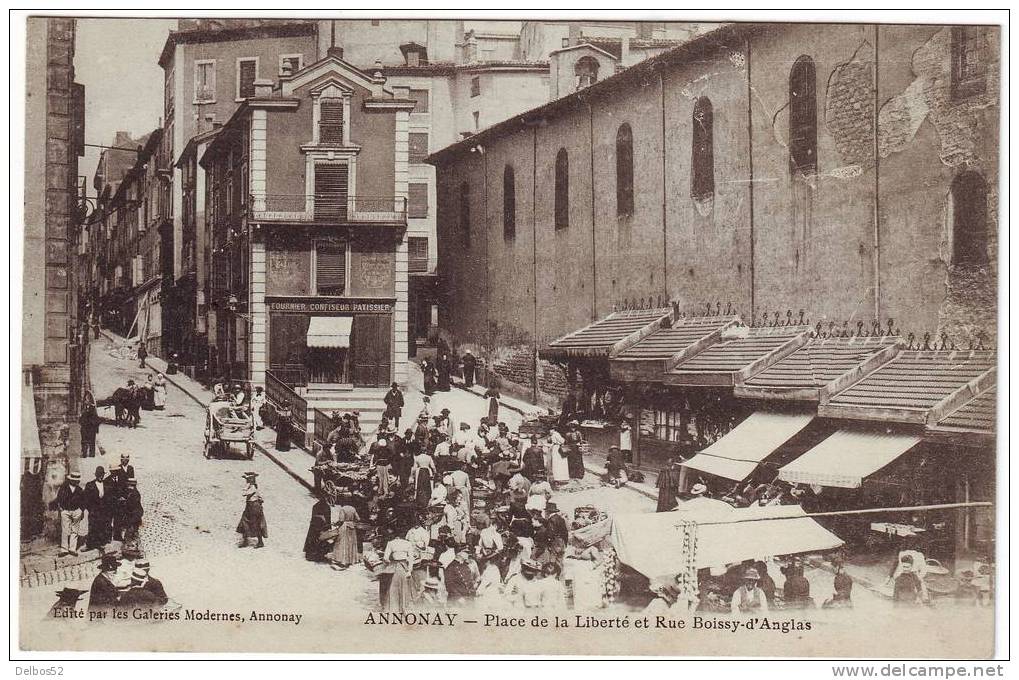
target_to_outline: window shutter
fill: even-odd
[[[422,89],[410,89],[409,94],[410,99],[414,100],[416,103],[412,113],[429,113],[429,91]]]
[[[331,243],[329,244],[317,244],[316,249],[316,287],[319,294],[334,295],[343,293],[345,285],[346,267],[346,246],[342,244]]]
[[[343,128],[344,124],[343,115],[343,100],[332,99],[320,101],[320,120],[319,141],[323,144],[343,144]]]
[[[422,163],[428,154],[428,149],[429,137],[428,133],[409,133],[409,162],[414,163]]]
[[[244,60],[240,62],[239,71],[239,97],[244,98],[253,97],[255,93],[254,82],[256,78],[256,66],[257,62],[254,60]]]
[[[428,185],[423,183],[413,183],[409,185],[409,217],[414,218],[424,218],[428,217]]]
[[[341,220],[346,219],[347,213],[348,187],[348,167],[344,164],[316,164],[314,181],[315,193],[314,202],[316,219],[326,219]]]
[[[411,272],[427,272],[428,268],[428,249],[429,245],[427,237],[408,237],[408,270]]]

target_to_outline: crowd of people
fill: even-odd
[[[167,595],[162,582],[150,574],[151,564],[139,551],[129,548],[119,551],[112,548],[102,554],[99,561],[99,573],[94,577],[89,590],[66,587],[56,593],[58,600],[48,611],[48,619],[72,619],[71,610],[75,610],[83,595],[88,594],[87,609],[90,621],[103,620],[108,617],[112,619],[111,611],[156,610],[175,606]],[[125,615],[124,620],[131,620]]]
[[[449,602],[463,607],[479,601],[532,608],[565,606],[567,594],[564,572],[566,557],[595,561],[599,551],[570,547],[571,521],[560,512],[552,497],[572,480],[584,477],[582,436],[575,421],[561,434],[556,427],[543,436],[524,437],[493,417],[494,408],[474,426],[464,421],[455,426],[448,408],[432,415],[428,396],[412,427],[397,430],[404,402],[395,383],[386,398],[387,411],[376,432],[365,442],[355,413],[332,414],[336,427],[316,449],[316,488],[322,490],[331,466],[361,466],[370,473],[368,493],[327,498],[323,490],[314,506],[304,547],[306,558],[344,569],[363,564],[378,578],[380,607],[394,611]]]

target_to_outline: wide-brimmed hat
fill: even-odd
[[[694,495],[699,495],[704,494],[707,490],[707,486],[701,483],[697,483],[690,489],[690,493]]]
[[[747,580],[760,580],[760,574],[756,568],[751,567],[744,570],[743,578]]]
[[[535,560],[531,559],[526,559],[521,562],[521,569],[526,571],[537,572],[541,571],[543,566]]]
[[[440,583],[439,579],[435,577],[429,577],[424,581],[423,586],[425,589],[432,590],[438,590]]]
[[[127,479],[126,484],[129,486],[137,486],[137,481],[136,479],[132,477]]]
[[[255,478],[260,475],[258,475],[258,473],[251,471],[242,474],[242,478],[246,479],[250,479]]]
[[[67,481],[74,482],[79,482],[81,478],[79,472],[73,471],[68,473],[66,477]]]
[[[100,561],[100,570],[103,571],[115,570],[119,568],[121,560],[120,556],[116,553],[106,553],[101,556]]]
[[[143,570],[136,567],[132,572],[131,576],[132,580],[143,581],[147,576],[147,572]]]

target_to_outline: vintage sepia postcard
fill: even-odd
[[[947,658],[993,658],[998,571],[997,470],[999,233],[1007,233],[1001,193],[1002,26],[966,18],[943,25],[873,21],[830,23],[671,20],[553,18],[395,18],[22,16],[25,37],[24,216],[24,251],[20,423],[20,571],[16,578],[18,646],[22,652],[180,652]]]

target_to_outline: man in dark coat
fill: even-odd
[[[438,391],[449,391],[450,387],[450,377],[451,367],[449,358],[446,353],[441,353],[436,360],[435,364],[438,380]]]
[[[398,383],[393,382],[390,389],[386,394],[384,398],[384,403],[386,404],[385,417],[393,421],[393,428],[399,428],[401,415],[404,404],[404,398],[399,388]]]
[[[127,425],[133,428],[140,424],[140,410],[142,397],[140,389],[133,380],[129,380],[127,386],[129,396],[125,404],[127,415]]]
[[[466,350],[461,360],[463,373],[464,385],[469,388],[474,385],[477,361],[476,359],[470,350]]]
[[[132,478],[127,480],[126,487],[123,493],[114,518],[113,527],[114,539],[126,542],[134,540],[137,536],[140,528],[144,511],[140,494],[137,489],[137,481]]]
[[[112,513],[113,485],[108,481],[103,466],[98,466],[95,471],[95,478],[87,483],[84,488],[84,506],[88,513],[88,520],[89,530],[86,542],[86,549],[98,549],[110,541],[112,534]]]
[[[77,555],[78,541],[80,537],[81,523],[84,518],[84,492],[80,485],[80,476],[78,472],[71,471],[67,475],[65,481],[59,488],[55,499],[52,504],[53,508],[57,510],[59,515],[61,532],[61,553]]]
[[[166,604],[169,600],[164,587],[161,581],[150,575],[150,562],[146,559],[135,561],[135,571],[140,570],[144,576],[142,587],[149,591],[159,603],[161,605]]]
[[[107,611],[114,608],[120,603],[121,593],[115,582],[120,563],[120,557],[115,554],[104,554],[101,559],[100,566],[100,573],[95,577],[91,586],[88,610],[90,614],[95,611]]]
[[[92,396],[91,392],[87,392],[84,401],[81,412],[79,416],[79,421],[81,437],[81,457],[95,457],[96,453],[96,439],[100,424],[101,419],[97,412],[94,398]]]
[[[446,588],[448,597],[447,602],[461,604],[469,603],[475,596],[477,587],[473,572],[469,566],[470,554],[467,545],[457,547],[455,559],[446,567],[444,572]]]
[[[330,529],[332,524],[331,517],[331,507],[325,497],[320,497],[313,507],[309,526],[304,546],[304,553],[307,560],[318,562],[324,561],[326,553],[330,550],[328,541],[321,539],[321,534]]]
[[[545,475],[547,472],[545,468],[544,453],[539,443],[539,439],[538,435],[531,435],[531,445],[523,452],[522,461],[523,468],[521,474],[533,483],[539,475]]]

